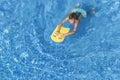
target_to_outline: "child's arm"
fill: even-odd
[[[74,25],[74,27],[73,31],[66,34],[64,35],[66,36],[74,34],[76,32],[78,25],[78,23]]]
[[[62,24],[64,24],[68,19],[68,17],[63,20],[58,24],[58,28],[57,32],[61,32],[60,31]]]

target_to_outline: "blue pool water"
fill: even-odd
[[[120,80],[120,0],[0,0],[0,80]],[[87,10],[91,7],[95,8],[96,12],[94,15],[90,14],[85,18],[81,22],[77,31],[76,34],[65,38],[64,42],[58,43],[53,42],[50,38],[51,33],[59,22],[65,18],[69,10],[78,2],[80,2],[82,7]]]

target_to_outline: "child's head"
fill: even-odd
[[[69,15],[69,22],[73,24],[77,18],[77,17],[76,13],[72,13],[70,14]]]

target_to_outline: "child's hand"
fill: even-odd
[[[66,34],[62,34],[61,37],[63,38],[67,36]]]
[[[56,35],[60,34],[60,31],[56,31],[55,33]]]

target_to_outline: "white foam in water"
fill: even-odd
[[[4,29],[4,33],[9,33],[9,30],[8,29]]]
[[[112,16],[111,20],[114,21],[120,20],[120,14],[119,13],[116,15]]]
[[[15,47],[16,49],[21,48],[22,45],[20,44]]]
[[[2,48],[0,48],[0,51],[2,51]]]
[[[0,17],[4,16],[4,14],[1,10],[0,13]]]
[[[115,1],[117,2],[113,3],[112,7],[111,5],[111,10],[115,11],[119,9],[120,3],[119,1]]]
[[[11,64],[7,63],[6,66],[9,66]]]
[[[120,2],[118,1],[115,2],[116,5],[120,5]]]
[[[17,62],[18,62],[17,58],[14,58],[14,61]]]
[[[102,3],[107,3],[108,1],[107,0],[103,0]]]
[[[9,44],[10,41],[9,40],[5,40],[3,41],[7,44]]]
[[[34,62],[34,58],[31,62],[33,65],[35,61]]]
[[[20,56],[20,57],[27,58],[29,56],[27,52],[23,52]]]

